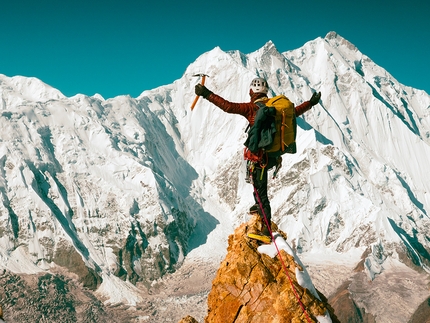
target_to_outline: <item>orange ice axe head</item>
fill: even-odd
[[[200,84],[203,85],[205,84],[205,81],[206,77],[210,77],[208,75],[201,73],[193,75],[193,77],[201,77],[201,79]],[[191,106],[191,110],[193,110],[199,98],[199,96],[196,96]]]

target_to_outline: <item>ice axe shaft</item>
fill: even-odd
[[[205,80],[207,75],[205,74],[194,74],[196,75],[192,75],[196,77],[201,77],[201,81],[200,84],[203,85],[205,84]],[[194,100],[191,106],[191,110],[193,110],[200,96],[197,95]]]

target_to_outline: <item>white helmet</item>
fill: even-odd
[[[254,93],[262,93],[267,94],[269,89],[268,86],[267,82],[265,79],[261,78],[256,78],[251,81],[250,88]]]

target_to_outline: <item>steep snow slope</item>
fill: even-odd
[[[40,81],[32,80],[18,86],[15,78],[0,77],[3,107],[1,114],[1,174],[0,191],[2,198],[0,221],[1,225],[0,252],[3,266],[16,272],[37,272],[58,265],[68,267],[68,251],[74,252],[89,269],[75,270],[82,280],[89,276],[108,278],[112,274],[132,282],[141,281],[148,283],[174,268],[175,264],[183,260],[194,218],[200,213],[199,208],[185,201],[190,183],[198,175],[175,150],[173,142],[158,118],[156,112],[149,109],[147,102],[125,97],[104,101],[97,97],[76,96],[67,99]],[[91,285],[95,289],[99,282]],[[30,90],[25,84],[32,84]]]
[[[403,86],[344,39],[331,32],[325,39],[307,43],[301,50],[284,53],[323,93],[321,109],[313,109],[304,119],[331,144],[315,151],[320,164],[310,171],[315,180],[307,182],[328,185],[328,192],[315,199],[327,204],[334,221],[329,220],[324,241],[332,246],[343,250],[353,243],[378,244],[384,248],[391,242],[399,242],[413,254],[414,262],[426,268],[429,258],[426,251],[428,247],[429,173],[424,166],[430,155],[428,132],[430,117],[428,112],[430,103],[427,93]],[[319,156],[330,157],[326,164]],[[330,191],[331,187],[335,188],[333,195]],[[319,189],[312,189],[314,195]],[[302,56],[307,56],[306,62]]]

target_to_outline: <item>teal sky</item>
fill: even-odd
[[[267,41],[272,40],[279,51],[283,52],[301,47],[306,42],[334,31],[354,44],[363,53],[394,76],[400,83],[430,92],[429,42],[430,34],[430,2],[413,0],[409,1],[323,1],[236,1],[232,0],[206,1],[181,1],[167,0],[147,1],[110,0],[98,1],[10,0],[0,5],[0,73],[10,77],[17,75],[36,77],[59,90],[68,97],[79,93],[90,95],[98,93],[107,99],[124,94],[136,97],[145,90],[172,83],[181,77],[187,67],[200,55],[218,46],[223,50],[238,50],[246,54],[261,48]]]

